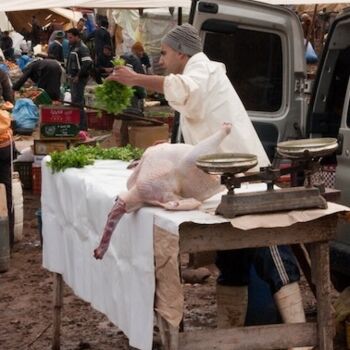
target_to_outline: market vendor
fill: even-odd
[[[54,59],[55,59],[61,63],[64,63],[64,59],[63,42],[65,35],[64,31],[58,31],[55,33],[55,37],[54,41],[49,44],[48,53],[48,57]]]
[[[15,146],[12,139],[11,120],[8,112],[0,109],[0,178],[0,183],[4,183],[6,190],[6,194],[8,215],[9,221],[10,245],[12,248],[14,241],[14,212],[12,202],[12,169],[11,165],[15,152]],[[8,74],[1,70],[0,71],[0,108],[1,108],[3,102],[14,102],[14,98]]]
[[[99,84],[103,83],[102,82],[102,78],[106,78],[113,70],[114,66],[112,62],[113,58],[113,54],[112,47],[109,45],[105,45],[103,48],[103,53],[97,57],[95,66],[96,76],[96,82]]]
[[[0,99],[1,100],[5,101],[4,102],[8,101],[12,103],[14,102],[14,97],[12,89],[10,83],[9,77],[7,73],[1,70],[0,71]],[[1,102],[0,100],[0,104],[1,104]]]
[[[0,39],[0,47],[2,50],[5,57],[5,59],[14,61],[14,53],[13,42],[8,31],[5,31],[1,34]]]
[[[85,100],[84,99],[84,91],[88,81],[93,66],[93,62],[88,48],[81,39],[79,30],[75,28],[72,28],[67,31],[67,36],[70,46],[70,50],[67,63],[67,74],[70,83],[71,99],[72,103],[80,108],[80,130],[87,130],[87,124],[86,115],[84,109]]]
[[[189,24],[184,24],[175,28],[162,39],[160,64],[165,67],[170,75],[162,76],[139,74],[125,67],[117,67],[108,79],[114,80],[127,85],[144,87],[164,94],[170,106],[180,113],[180,130],[183,136],[185,143],[196,144],[215,132],[223,122],[232,123],[233,127],[230,136],[222,143],[221,152],[249,153],[257,155],[259,167],[269,165],[269,161],[257,134],[247,113],[240,99],[227,76],[225,66],[221,63],[211,61],[202,51],[202,44],[197,30]],[[289,247],[281,247],[273,246],[265,249],[230,251],[217,252],[217,265],[220,271],[217,289],[218,315],[218,326],[224,328],[244,325],[247,302],[247,288],[251,263],[256,262],[257,272],[270,286],[284,321],[292,323],[305,322],[305,317],[300,295],[300,290],[297,282],[300,278],[299,270],[295,259]]]
[[[46,91],[52,100],[60,100],[60,94],[61,78],[63,70],[60,64],[57,60],[53,59],[46,58],[44,59],[38,59],[31,62],[24,68],[22,76],[13,84],[13,90],[16,91],[20,90],[20,89],[29,78],[36,84],[36,86]]]

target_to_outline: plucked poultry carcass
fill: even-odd
[[[122,216],[126,213],[132,212],[148,204],[162,207],[168,210],[191,210],[197,208],[202,202],[222,190],[219,176],[207,174],[196,166],[196,161],[199,156],[215,152],[225,137],[230,133],[232,124],[224,123],[219,131],[196,145],[162,143],[147,149],[128,180],[127,185],[128,191],[119,194],[112,209],[109,214],[99,246],[94,251],[94,257],[101,260],[108,248],[112,234]]]

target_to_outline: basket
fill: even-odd
[[[13,163],[14,167],[14,170],[18,172],[19,174],[20,179],[24,189],[29,190],[27,189],[32,189],[32,166],[33,162],[15,162]]]
[[[35,164],[33,164],[32,167],[32,181],[33,185],[32,186],[32,190],[33,194],[37,194],[40,195],[41,193],[41,166],[39,166]]]
[[[324,183],[325,187],[328,188],[334,189],[335,187],[335,179],[336,165],[329,165],[325,166],[321,166],[320,170],[311,176],[311,180],[312,184],[315,184]]]
[[[86,112],[87,118],[88,129],[101,130],[108,130],[108,131],[112,130],[114,120],[113,116],[103,112],[101,116],[99,116],[98,112],[94,111],[88,111]]]

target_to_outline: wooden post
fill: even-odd
[[[318,340],[318,350],[333,350],[333,326],[331,301],[330,296],[330,288],[329,255],[329,248],[328,243],[317,243],[311,244],[310,250],[313,280],[316,287],[317,303],[317,318]]]
[[[53,336],[52,349],[55,350],[59,350],[60,348],[60,336],[61,316],[61,312],[63,304],[63,290],[62,275],[57,273],[54,273],[54,304],[53,331]]]
[[[6,189],[4,184],[0,183],[0,272],[4,272],[8,271],[10,264],[10,242],[9,225],[9,221],[7,204]]]

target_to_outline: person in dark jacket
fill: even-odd
[[[96,82],[99,84],[103,83],[102,82],[102,78],[106,78],[113,70],[113,66],[114,67],[112,62],[113,58],[113,54],[111,46],[106,45],[103,49],[103,55],[101,55],[97,58],[95,66],[96,78]]]
[[[78,22],[76,27],[78,30],[79,31],[81,40],[85,43],[86,43],[87,39],[89,34],[87,29],[85,25],[86,23],[86,19],[84,18],[80,18]]]
[[[143,66],[146,73],[149,74],[151,73],[151,65],[149,57],[144,50],[144,48],[141,42],[135,42],[131,48],[132,51],[134,55],[136,55],[140,60]]]
[[[121,55],[121,58],[125,60],[126,65],[131,66],[133,70],[137,73],[141,74],[145,74],[145,71],[139,57],[132,53],[126,53],[128,54]],[[140,110],[143,111],[144,105],[144,99],[147,95],[146,92],[145,88],[144,88],[140,86],[133,86],[134,91],[134,95],[131,104],[132,107]]]
[[[12,60],[14,59],[14,55],[13,42],[10,36],[8,31],[4,31],[1,36],[0,43],[0,47],[3,52],[4,55],[7,60]]]
[[[8,117],[8,127],[6,131],[1,129],[0,132],[0,183],[5,184],[6,194],[7,209],[8,213],[10,246],[12,247],[14,242],[14,212],[12,204],[12,177],[11,164],[14,157],[15,151],[15,147],[14,143],[12,139],[12,131],[10,127],[11,123],[10,117]],[[14,101],[13,95],[9,81],[9,78],[7,74],[0,69],[0,100],[8,101],[13,103]],[[4,122],[7,116],[3,114],[2,127],[4,127]]]
[[[112,47],[112,42],[110,34],[108,31],[108,28],[109,24],[107,19],[105,18],[101,18],[100,23],[98,27],[95,31],[90,34],[88,38],[94,37],[95,49],[95,63],[99,57],[104,55],[103,54],[103,48],[104,46],[108,46]]]
[[[32,52],[36,45],[40,44],[41,32],[42,30],[36,17],[34,16],[32,16],[32,20],[31,27],[32,25],[31,34],[31,46]]]
[[[55,59],[61,63],[64,63],[64,59],[63,46],[62,44],[65,37],[65,33],[62,31],[57,31],[55,35],[55,40],[49,45],[48,52],[48,57],[54,59]]]
[[[30,63],[24,68],[22,76],[13,84],[13,90],[18,91],[29,78],[40,88],[45,90],[51,98],[53,100],[60,100],[60,90],[62,70],[60,63],[56,60],[47,58],[48,59],[39,59],[34,61]]]
[[[67,38],[70,44],[70,50],[67,63],[67,75],[70,81],[71,99],[72,103],[80,107],[80,130],[87,130],[87,125],[86,116],[84,110],[84,90],[93,66],[92,58],[91,58],[89,50],[85,44],[81,41],[79,30],[75,28],[72,28],[67,31]]]
[[[10,83],[9,77],[8,74],[1,70],[0,71],[0,100],[3,100],[4,102],[8,101],[12,103],[14,102],[14,98],[12,89]]]

